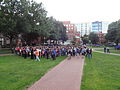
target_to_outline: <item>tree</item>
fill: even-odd
[[[26,34],[29,35],[27,36],[32,35],[31,37],[29,37],[31,41],[27,42],[29,43],[33,41],[33,36],[34,38],[34,39],[38,39],[36,38],[41,37],[41,41],[44,41],[44,37],[47,36],[48,36],[47,28],[48,26],[47,20],[48,22],[46,15],[47,17],[47,11],[44,11],[46,10],[42,7],[42,3],[39,4],[33,1],[29,2],[31,3],[28,8],[28,12],[29,12],[27,15],[26,17],[25,15],[26,21],[28,24],[29,25],[25,25],[31,27],[29,28],[29,32],[23,34],[23,37],[26,37],[27,39]]]
[[[29,43],[33,41],[33,39],[37,39],[39,36],[43,42],[40,43],[44,43],[45,39],[53,39],[57,41],[57,40],[61,40],[65,41],[67,39],[66,37],[65,26],[64,28],[63,24],[51,17],[47,17],[47,11],[43,8],[42,3],[36,3],[36,2],[32,0],[33,1],[25,0],[1,0],[0,3],[0,33],[6,37],[8,37],[10,40],[10,46],[12,46],[13,40],[18,38],[18,35],[20,35],[22,36],[22,40],[27,42]]]
[[[81,37],[83,42],[83,44],[85,44],[89,43],[89,40],[88,35],[83,35],[85,36]]]
[[[61,21],[60,23],[59,21],[59,25],[60,29],[59,32],[60,36],[59,40],[62,40],[62,42],[66,41],[68,38],[66,34],[66,28]]]
[[[74,45],[76,45],[76,40],[75,36],[74,36],[72,41],[70,42]]]
[[[116,43],[117,46],[120,41],[120,20],[119,20],[115,22],[112,22],[108,27],[108,32],[105,37],[107,41],[108,40],[109,42],[113,42]]]
[[[42,6],[42,3],[38,4],[37,3],[33,1],[21,0],[4,0],[4,1],[0,3],[0,33],[6,37],[8,37],[10,40],[10,46],[12,46],[13,40],[15,38],[20,34],[24,35],[24,34],[28,33],[28,34],[33,32],[33,33],[37,32],[38,33],[42,36],[43,34],[45,35],[44,30],[46,18],[47,13]],[[37,36],[36,37],[39,35],[35,34],[33,34]]]
[[[61,22],[57,21],[52,17],[49,18],[49,19],[51,27],[49,29],[49,37],[46,39],[50,40],[50,43],[52,39],[53,40],[57,42],[58,40],[62,40],[63,42],[67,40],[66,32],[66,28],[64,26]]]
[[[90,40],[92,44],[97,44],[97,43],[99,40],[99,38],[97,34],[93,32],[92,31],[89,35],[89,40]]]
[[[27,45],[31,45],[32,44],[34,40],[38,40],[39,34],[36,32],[31,32],[27,33],[25,35],[25,32],[22,36],[23,41],[22,39],[22,41],[27,43]]]
[[[9,38],[10,40],[10,46],[12,46],[13,42],[13,38],[17,37],[17,35],[22,31],[18,31],[18,29],[16,29],[16,27],[17,19],[16,19],[18,15],[18,10],[17,12],[18,8],[17,7],[20,3],[16,0],[3,0],[5,1],[1,2],[0,9],[1,7],[0,23],[0,34],[1,32],[4,36]]]

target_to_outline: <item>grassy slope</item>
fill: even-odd
[[[22,90],[26,88],[24,87],[26,87],[34,82],[39,79],[47,72],[53,67],[57,65],[59,63],[67,57],[60,57],[56,59],[58,60],[53,60],[55,61],[48,59],[50,60],[43,59],[39,62],[40,61],[36,61],[29,59],[23,59],[22,57],[18,56],[0,56],[0,90]]]
[[[84,72],[81,88],[81,90],[120,90],[120,56],[108,55],[99,53],[95,53],[93,54],[93,58],[90,62],[87,58],[86,61],[86,63],[84,67]]]

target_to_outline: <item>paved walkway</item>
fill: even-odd
[[[29,86],[28,90],[80,90],[80,88],[82,76],[84,62],[84,58],[82,58],[78,56],[74,57],[73,56],[71,60],[67,60],[67,59],[63,61],[58,65],[46,74],[39,80],[30,87]]]
[[[103,53],[105,54],[116,55],[120,56],[120,54],[110,53],[106,53],[102,51],[98,51],[95,49],[94,48],[94,52]]]
[[[8,54],[0,54],[0,56],[4,56],[11,55],[16,55],[11,53],[10,53]]]

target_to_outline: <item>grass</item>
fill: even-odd
[[[24,58],[19,56],[13,55],[15,56],[0,56],[0,90],[22,90],[27,89],[25,88],[32,84],[36,81],[38,80],[47,72],[52,68],[58,64],[67,57],[65,57],[62,56],[57,58],[57,60],[45,59],[42,58],[40,62],[38,61],[32,60],[28,58],[26,59],[22,59]]]
[[[84,71],[83,77],[82,81],[81,90],[120,90],[120,56],[110,55],[103,54],[99,53],[93,53],[93,59],[92,57],[91,61],[86,58],[85,62]]]
[[[120,50],[110,49],[110,53],[120,54]],[[104,49],[95,49],[98,51],[103,51],[104,53]]]
[[[89,48],[102,48],[104,47],[99,47],[89,46]]]
[[[11,50],[9,49],[0,49],[0,54],[12,53],[11,52]]]

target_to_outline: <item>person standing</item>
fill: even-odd
[[[37,62],[37,60],[40,61],[39,56],[39,50],[37,48],[35,52],[36,60]]]
[[[72,55],[72,49],[70,47],[68,50],[68,60],[70,60]]]
[[[88,48],[86,51],[87,54],[86,55],[88,58],[89,59],[93,58],[92,57],[92,49]]]
[[[25,48],[23,48],[22,51],[22,55],[24,58],[25,60],[27,57],[27,53]]]
[[[107,53],[110,53],[109,47],[106,48]]]
[[[32,47],[31,48],[31,59],[34,59],[34,51]]]
[[[53,60],[56,60],[56,50],[54,48],[51,53],[51,56]]]
[[[49,48],[47,48],[46,51],[46,58],[49,59]]]
[[[104,53],[106,53],[106,47],[104,47]]]

